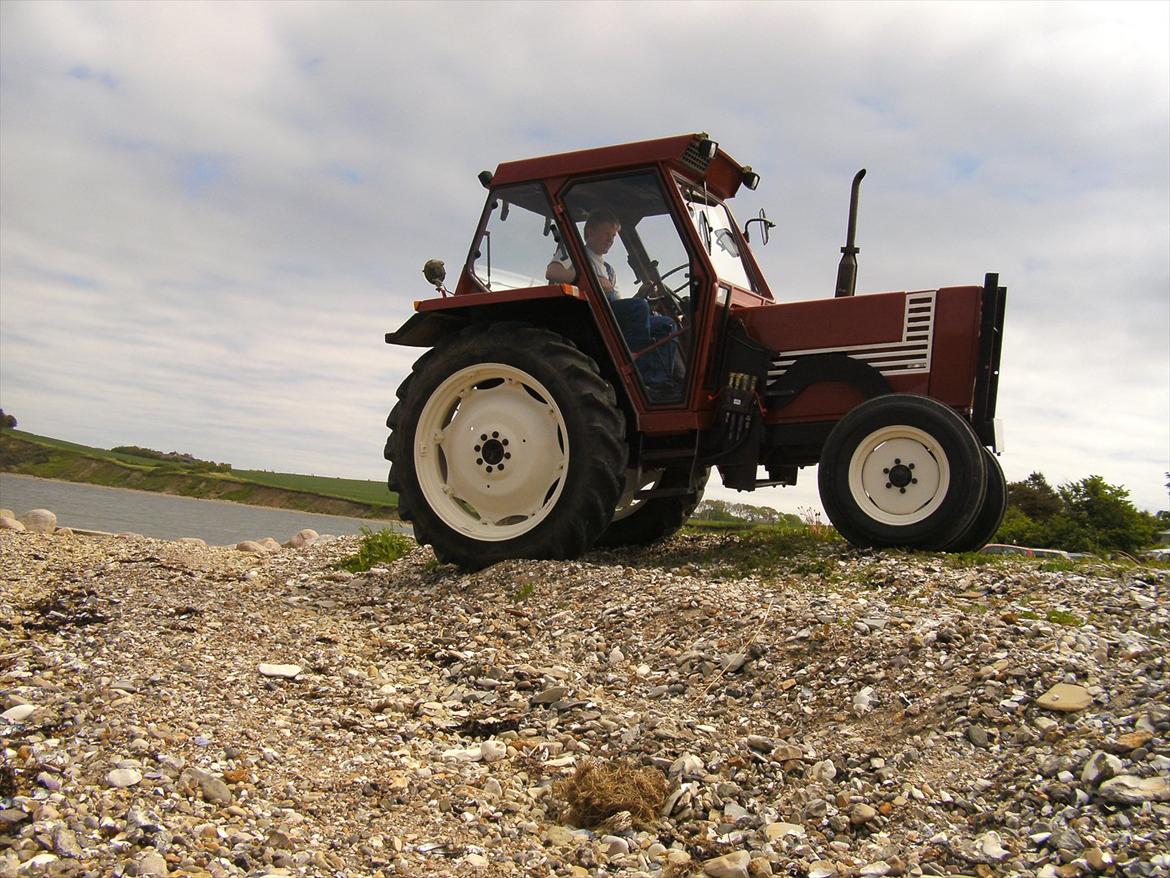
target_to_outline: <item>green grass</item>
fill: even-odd
[[[416,545],[413,539],[405,535],[387,530],[375,532],[365,526],[361,531],[363,536],[358,553],[344,559],[335,566],[353,573],[365,572],[375,566],[392,563],[410,552]]]
[[[834,529],[778,524],[774,525],[758,525],[746,530],[721,530],[728,535],[715,551],[720,563],[729,566],[739,575],[809,574],[832,575],[836,569],[836,555],[847,546]]]
[[[390,492],[385,482],[250,470],[233,470],[233,474],[240,479],[261,485],[337,498],[370,505],[397,506],[397,496]]]
[[[75,480],[79,457],[112,463],[148,478],[151,482],[164,480],[169,476],[186,476],[212,480],[216,483],[230,488],[232,496],[225,498],[247,503],[253,495],[253,486],[273,488],[351,502],[391,510],[397,506],[397,496],[389,491],[384,482],[251,470],[233,470],[229,472],[209,472],[197,465],[187,467],[180,461],[167,460],[101,449],[17,430],[7,430],[3,434],[46,449],[47,453],[28,472],[39,477]],[[79,478],[92,483],[119,486],[122,480],[106,474],[93,472]],[[192,496],[201,496],[200,484],[176,486],[166,490]],[[135,484],[134,486],[156,491],[161,487],[153,484]]]

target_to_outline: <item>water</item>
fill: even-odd
[[[233,545],[243,540],[272,537],[282,544],[303,528],[311,528],[323,534],[345,535],[358,534],[362,527],[385,528],[410,533],[409,527],[400,523],[294,511],[214,500],[206,500],[149,492],[43,479],[0,472],[0,507],[11,509],[18,515],[36,508],[49,509],[57,515],[58,526],[115,533],[128,532],[164,539],[198,537],[213,545]]]

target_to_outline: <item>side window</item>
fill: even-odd
[[[548,285],[544,270],[558,245],[555,225],[551,219],[552,213],[543,189],[539,184],[523,184],[494,191],[489,197],[486,209],[486,223],[471,255],[471,271],[488,291],[508,290]]]

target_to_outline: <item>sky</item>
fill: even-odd
[[[992,270],[1009,290],[998,412],[1007,432],[1001,462],[1009,481],[1040,471],[1056,486],[1094,474],[1127,488],[1139,509],[1166,509],[1170,446],[1170,3],[1136,3],[185,3],[7,2],[0,4],[0,406],[29,431],[102,447],[129,444],[186,452],[243,467],[382,480],[386,413],[419,350],[387,346],[383,336],[410,316],[413,301],[434,295],[420,268],[432,256],[457,267],[465,258],[485,196],[476,173],[519,158],[703,130],[763,181],[729,205],[741,222],[764,208],[777,227],[756,256],[781,302],[832,297],[853,173],[866,167],[858,226],[859,294],[979,283]],[[736,494],[713,484],[707,496],[794,511],[819,508],[814,468],[795,487]]]

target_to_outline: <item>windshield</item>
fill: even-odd
[[[685,185],[680,187],[688,214],[719,278],[728,283],[743,289],[756,290],[741,255],[739,241],[733,221],[725,207],[711,196],[705,196],[702,191]]]

